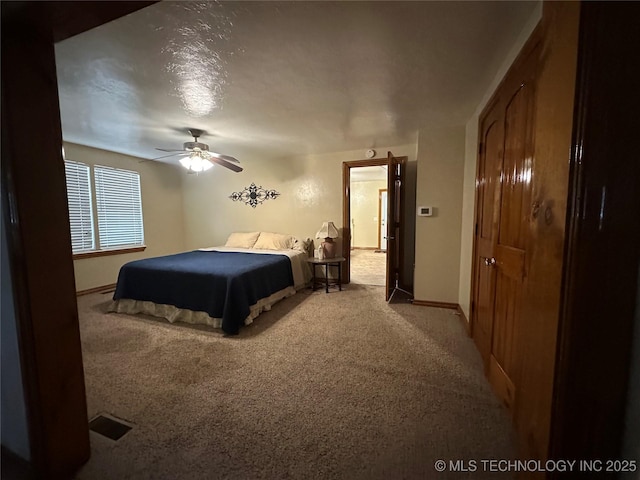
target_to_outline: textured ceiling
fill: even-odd
[[[161,2],[55,45],[64,140],[150,159],[161,155],[154,147],[177,148],[190,139],[185,130],[191,126],[208,132],[200,138],[215,151],[242,158],[246,155],[268,157],[350,150],[415,142],[419,128],[465,123],[480,100],[501,61],[536,6],[535,2]]]

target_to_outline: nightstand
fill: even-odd
[[[316,287],[324,284],[326,293],[328,293],[330,285],[337,286],[341,292],[341,263],[347,260],[343,257],[336,257],[334,258],[327,258],[323,259],[311,258],[306,259],[308,263],[312,265],[313,274],[312,285],[312,290],[315,291]],[[329,276],[329,267],[336,267],[338,271],[338,279],[330,281]],[[324,278],[316,276],[316,267],[320,265],[321,269],[324,264],[325,270],[325,274]]]

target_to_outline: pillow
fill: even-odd
[[[228,238],[225,246],[229,247],[240,248],[245,248],[249,249],[253,247],[257,240],[261,232],[250,232],[246,233],[242,232],[233,232]]]
[[[261,232],[253,247],[255,249],[280,250],[292,249],[294,244],[295,238],[290,235],[265,232]]]

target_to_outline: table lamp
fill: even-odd
[[[316,233],[316,238],[325,238],[321,245],[324,253],[324,258],[335,258],[335,244],[332,239],[339,237],[339,233],[333,222],[328,222],[323,222],[321,229]]]

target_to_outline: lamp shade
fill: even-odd
[[[321,229],[316,233],[316,238],[339,238],[339,233],[333,222],[327,221],[329,222],[323,222]]]

